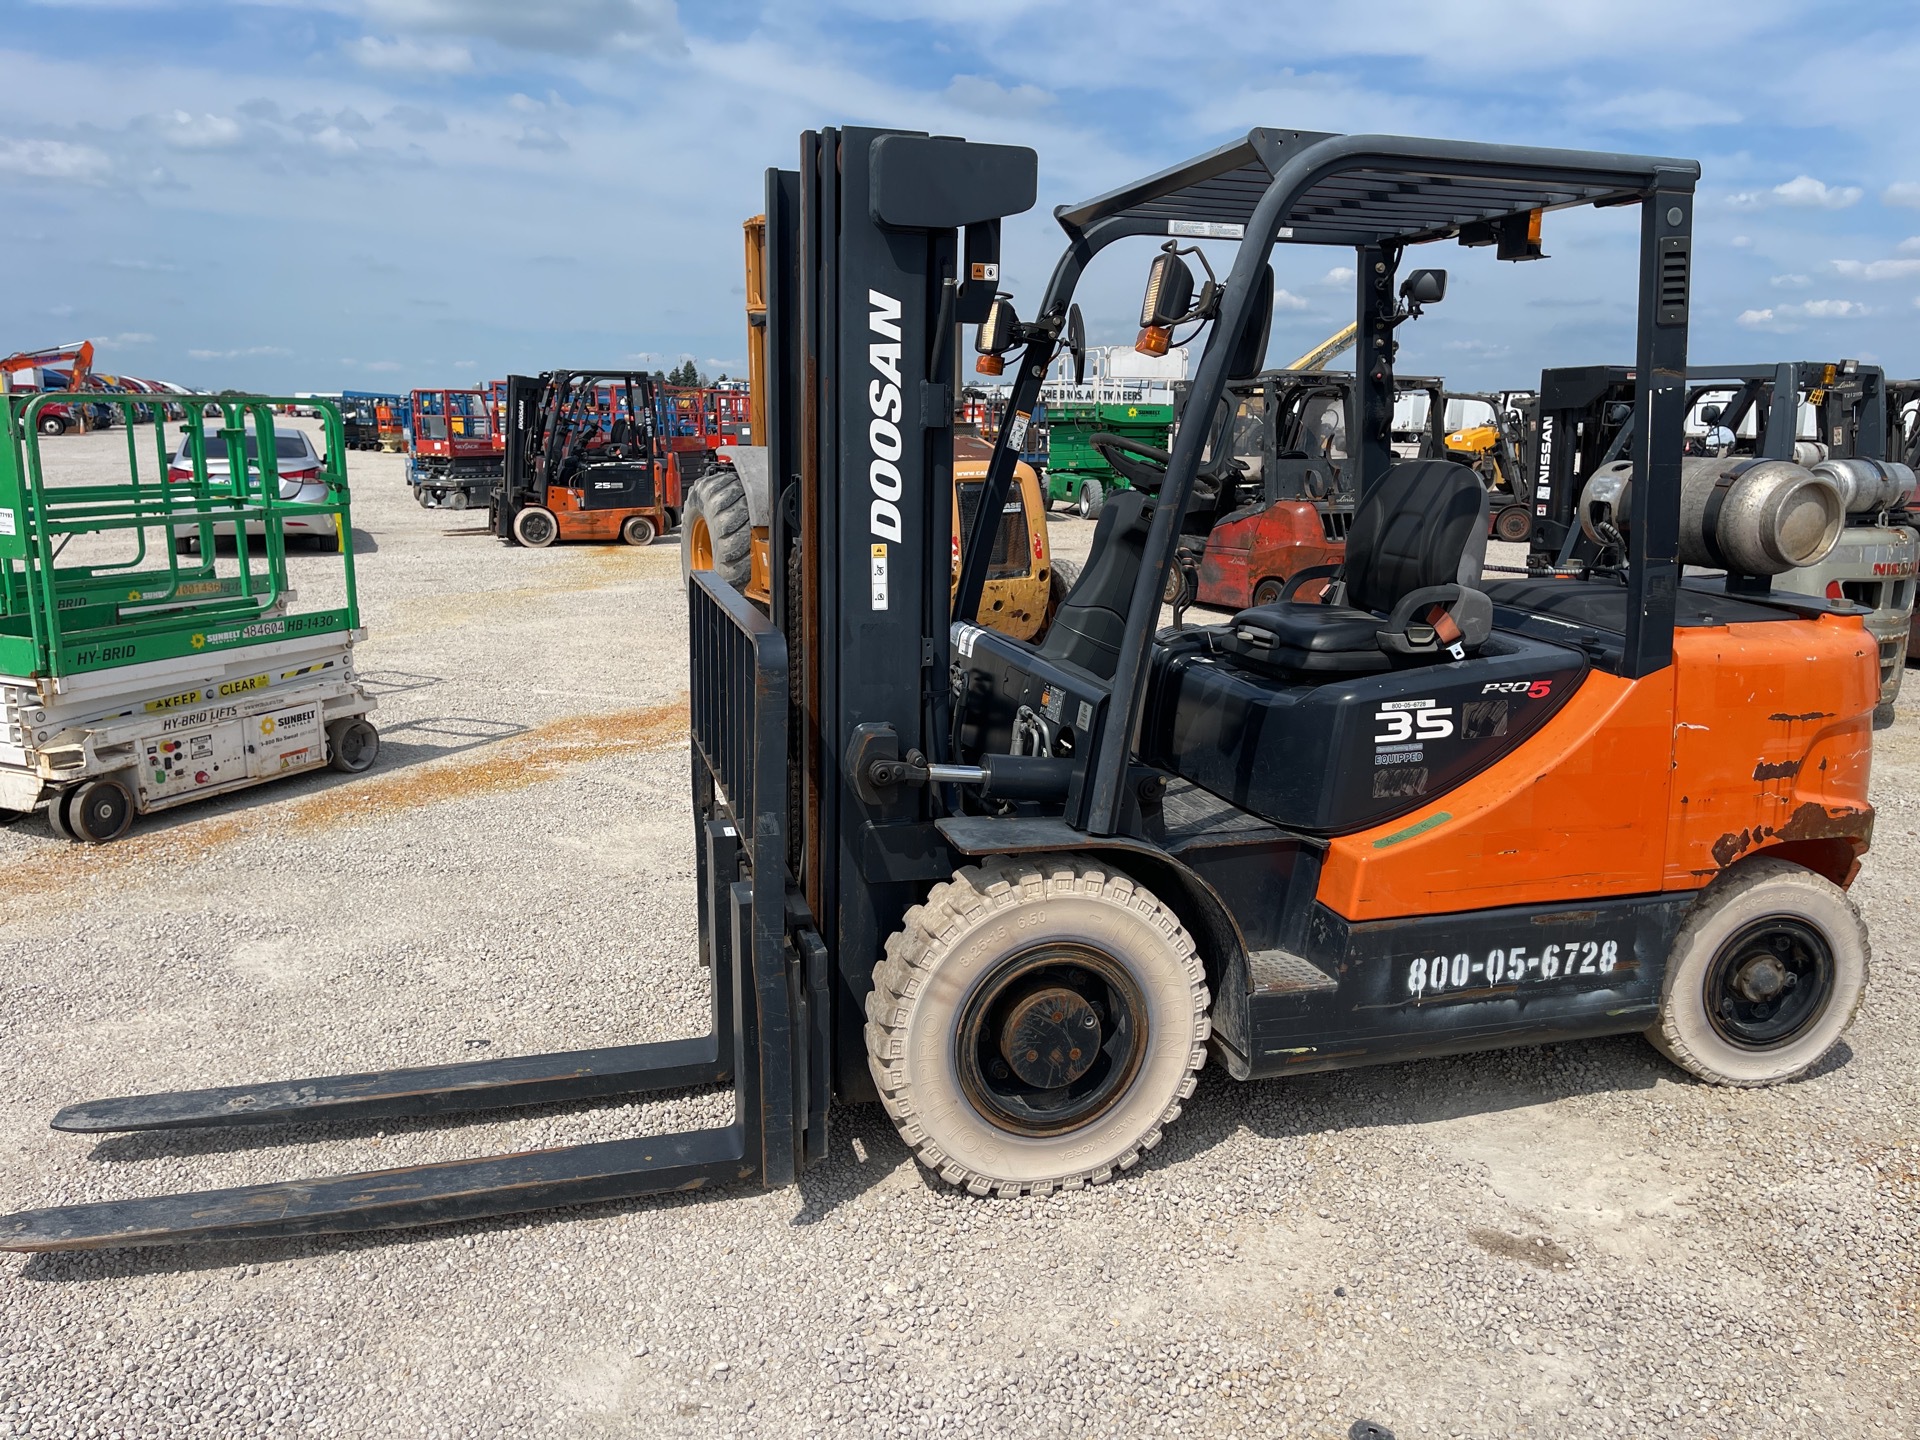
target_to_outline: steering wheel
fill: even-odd
[[[1169,452],[1111,432],[1097,432],[1090,437],[1090,443],[1109,464],[1134,487],[1144,490],[1157,490],[1165,482],[1171,457]]]

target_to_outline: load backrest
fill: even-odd
[[[1450,460],[1429,459],[1398,462],[1390,467],[1357,507],[1347,541],[1343,570],[1349,604],[1377,613],[1390,613],[1401,598],[1423,587],[1477,582],[1485,552],[1487,519],[1485,490],[1474,470]]]

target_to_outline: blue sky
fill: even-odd
[[[559,366],[696,361],[709,372],[743,369],[739,221],[760,208],[762,170],[793,163],[803,128],[874,123],[1034,146],[1041,157],[1040,206],[1007,228],[1007,283],[1029,311],[1060,243],[1050,210],[1265,125],[1502,140],[1692,156],[1703,163],[1692,353],[1698,362],[1855,356],[1920,376],[1920,150],[1905,137],[1920,78],[1913,5],[1824,10],[1781,0],[1615,0],[1579,3],[1116,3],[1112,0],[845,0],[836,4],[607,0],[356,0],[239,4],[0,0],[0,352],[86,335],[100,342],[99,367],[205,386],[287,390],[454,384]],[[1630,213],[1548,217],[1545,264],[1501,265],[1482,249],[1433,255],[1455,275],[1448,301],[1403,333],[1402,369],[1443,373],[1462,387],[1530,386],[1542,365],[1629,359],[1635,226]],[[1351,316],[1337,252],[1283,249],[1271,360],[1282,363]],[[1147,251],[1116,247],[1082,287],[1093,341],[1128,340]]]

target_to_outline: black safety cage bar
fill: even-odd
[[[1220,311],[1193,379],[1188,405],[1209,416],[1225,395],[1231,360],[1248,326],[1268,323],[1255,309],[1256,281],[1276,242],[1354,247],[1361,430],[1352,443],[1363,497],[1394,462],[1391,441],[1396,274],[1405,247],[1451,238],[1493,244],[1502,222],[1523,221],[1532,212],[1582,206],[1641,205],[1635,413],[1648,422],[1636,426],[1630,543],[1624,675],[1645,675],[1670,664],[1678,562],[1678,513],[1693,202],[1700,167],[1693,160],[1386,136],[1255,129],[1242,139],[1155,175],[1054,213],[1068,237],[1014,378],[1001,433],[1032,412],[1080,277],[1097,252],[1119,239],[1141,235],[1239,242]],[[1083,826],[1097,836],[1119,831],[1162,589],[1210,426],[1181,427],[1150,527],[1105,717],[1094,750]],[[979,523],[965,545],[955,616],[974,617],[986,576],[989,538]],[[998,516],[1017,456],[1001,444],[989,469],[980,515]]]

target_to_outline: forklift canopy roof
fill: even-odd
[[[1406,243],[1448,238],[1464,225],[1544,209],[1634,202],[1661,177],[1671,184],[1676,174],[1696,179],[1700,167],[1692,160],[1467,142],[1255,128],[1245,138],[1094,199],[1055,210],[1057,220],[1072,234],[1110,216],[1168,226],[1165,233],[1235,240],[1272,182],[1291,161],[1306,160],[1313,177],[1284,215],[1279,238],[1300,243],[1359,245],[1394,241]]]

